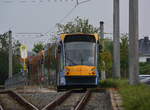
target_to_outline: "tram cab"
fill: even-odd
[[[100,38],[98,34],[89,34],[78,33],[74,34],[61,34],[61,39],[56,51],[57,55],[56,56],[57,62],[57,66],[56,77],[57,81],[56,84],[58,89],[62,89],[67,87],[72,88],[78,88],[83,87],[81,88],[93,87],[97,86],[99,81],[100,75],[100,71],[98,66],[99,64],[99,51],[101,46],[100,46],[99,42]]]

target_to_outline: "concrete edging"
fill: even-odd
[[[111,104],[112,108],[112,110],[124,110],[123,104],[122,103],[122,99],[120,95],[117,90],[113,89],[109,89],[108,92],[109,90]]]

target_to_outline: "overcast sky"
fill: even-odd
[[[73,8],[76,3],[76,0],[0,0],[0,33],[5,32],[11,29],[15,35],[15,33],[26,32],[33,33],[31,32],[41,33],[52,32],[56,30],[56,28],[54,27],[56,23],[60,23],[60,22],[61,19]],[[92,0],[90,1],[80,5],[65,19],[61,22],[62,23],[66,23],[71,20],[78,16],[89,19],[90,23],[98,27],[99,25],[99,21],[103,20],[105,23],[105,32],[112,32],[113,24],[113,0]],[[147,35],[150,35],[150,4],[150,0],[139,0],[139,29],[140,37]],[[127,33],[128,31],[128,0],[120,0],[120,29],[121,33]],[[29,37],[25,37],[19,36],[21,37],[14,36],[15,39],[19,39],[25,41],[25,43],[27,42],[31,42],[30,38],[32,37],[34,38],[32,35],[29,39]],[[81,2],[86,0],[79,0]]]

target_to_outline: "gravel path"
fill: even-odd
[[[84,110],[112,110],[111,105],[109,94],[106,92],[92,92],[90,97],[88,103],[85,105]]]
[[[38,108],[41,109],[53,100],[63,94],[65,93],[63,92],[58,92],[60,93],[54,92],[49,92],[45,93],[21,93],[20,95],[22,96],[27,100]]]
[[[4,110],[27,110],[15,100],[10,96],[7,94],[0,94],[0,105],[2,105]]]
[[[84,93],[71,93],[71,95],[61,104],[59,105],[61,106],[57,106],[54,110],[70,110],[75,107],[78,102],[79,102],[82,97]]]

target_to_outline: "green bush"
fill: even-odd
[[[121,94],[123,101],[123,105],[125,109],[126,110],[150,110],[150,86],[143,84],[135,85],[133,86],[129,85],[127,80],[118,80],[108,79],[110,80],[102,81],[101,83],[104,87],[106,84],[106,88],[109,84],[109,87],[115,87],[119,88],[119,93]]]
[[[150,87],[146,85],[142,84],[141,85],[133,86],[127,85],[124,87],[119,87],[121,88],[120,91],[119,91],[122,96],[123,100],[124,108],[125,106],[126,110],[149,110],[150,106]]]
[[[143,62],[145,63],[140,63],[140,74],[150,74],[150,63],[148,62]]]
[[[108,79],[106,80],[102,80],[100,81],[100,85],[98,86],[105,88],[117,88],[121,86],[122,85],[123,85],[127,84],[127,80],[116,80],[112,79]]]

